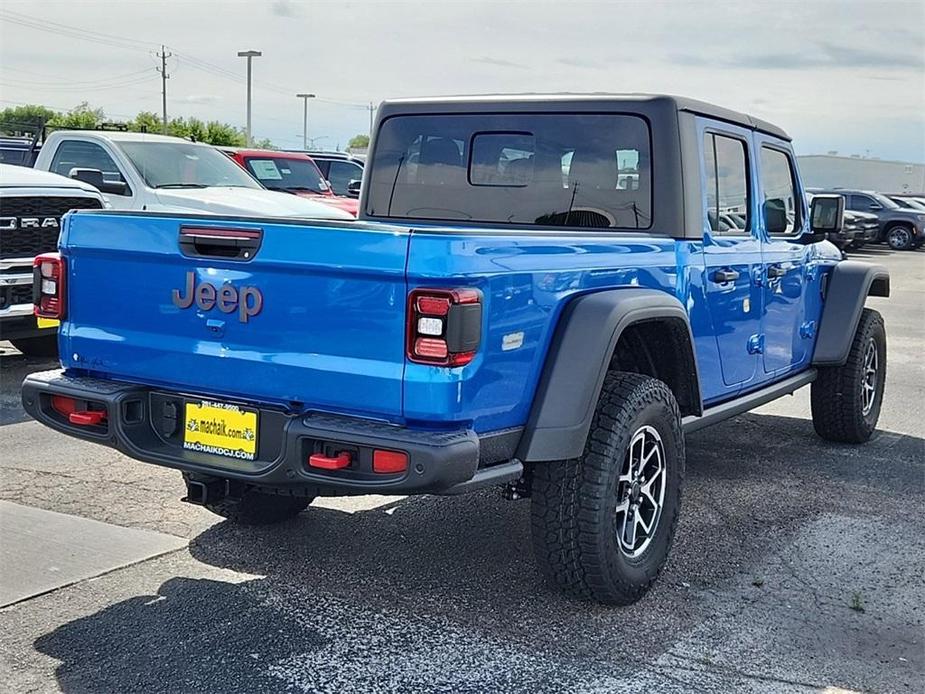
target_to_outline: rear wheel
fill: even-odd
[[[811,405],[814,427],[818,435],[827,440],[841,442],[858,443],[867,442],[875,430],[881,408],[886,376],[886,336],[882,317],[877,311],[864,308],[846,363],[841,366],[820,368],[818,376],[811,388]]]
[[[606,378],[583,455],[578,459],[534,464],[531,513],[533,542],[538,564],[548,581],[573,597],[620,605],[630,604],[641,598],[657,577],[667,557],[677,523],[685,457],[678,405],[668,386],[657,379],[630,373],[611,373]]]
[[[913,238],[912,230],[907,226],[899,224],[891,227],[886,231],[886,236],[887,242],[891,249],[896,250],[907,250],[912,246]]]
[[[52,358],[58,356],[58,349],[57,334],[51,334],[10,340],[14,347],[26,356],[33,357],[45,357]]]

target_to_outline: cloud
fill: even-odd
[[[173,99],[173,101],[182,103],[193,104],[210,104],[217,103],[223,99],[220,95],[203,94],[201,95],[189,95]]]
[[[603,62],[574,58],[560,58],[555,61],[559,64],[571,67],[594,69],[601,69],[607,66]],[[626,60],[621,58],[621,62],[626,62]]]
[[[722,56],[710,53],[696,54],[673,54],[670,59],[674,62],[690,66],[731,68],[732,67],[768,70],[834,69],[845,68],[872,68],[901,70],[912,69],[922,70],[925,65],[921,51],[916,50],[905,53],[890,52],[824,42],[817,42],[814,50],[803,52],[775,52],[765,53],[745,52]]]
[[[502,59],[493,58],[488,56],[480,56],[480,57],[469,59],[473,62],[485,64],[498,67],[527,70],[531,69],[529,66],[522,64]]]
[[[296,17],[300,12],[290,0],[274,0],[271,5],[271,13],[277,16],[289,18]]]

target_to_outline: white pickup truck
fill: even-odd
[[[324,204],[296,196],[268,190],[220,151],[208,145],[174,137],[144,133],[108,131],[63,130],[49,134],[35,162],[35,168],[81,180],[93,185],[106,195],[113,208],[122,210],[208,213],[230,215],[312,218],[346,220],[354,219],[348,214]]]
[[[20,166],[0,164],[0,339],[9,340],[23,353],[32,356],[53,356],[56,352],[56,326],[50,323],[41,327],[33,315],[33,259],[37,254],[56,251],[62,214],[74,209],[98,209],[110,206],[97,189],[81,181]]]

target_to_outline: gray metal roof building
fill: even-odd
[[[804,186],[808,188],[823,188],[827,189],[841,187],[892,193],[925,194],[925,164],[921,164],[862,157],[852,157],[828,154],[824,155],[806,155],[797,157]]]

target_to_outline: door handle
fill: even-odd
[[[787,272],[780,264],[776,264],[768,266],[767,271],[767,275],[769,279],[775,279],[780,278],[785,276]]]
[[[738,279],[740,275],[738,271],[730,269],[721,269],[713,272],[711,276],[712,281],[719,283],[725,283],[732,282]]]

